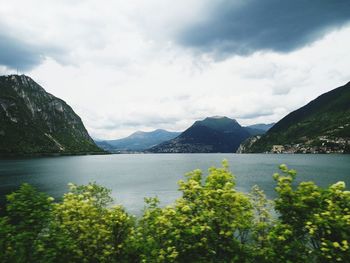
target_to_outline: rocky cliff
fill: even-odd
[[[21,155],[44,154],[72,154],[101,153],[103,152],[94,142],[89,135],[80,118],[64,101],[48,93],[39,85],[29,77],[24,75],[11,75],[7,76],[0,76],[0,155]]]

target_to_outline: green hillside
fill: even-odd
[[[306,152],[349,152],[350,132],[350,83],[335,89],[320,96],[303,107],[289,114],[273,126],[269,131],[245,151],[247,152],[262,152],[271,151],[273,145],[281,145],[288,149],[287,152]]]

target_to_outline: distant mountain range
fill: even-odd
[[[223,152],[221,153],[235,152],[242,141],[246,139],[252,135],[247,128],[242,127],[236,120],[225,117],[208,117],[201,121],[197,121],[190,127],[174,139],[167,141],[149,149],[148,152],[159,153],[208,153]]]
[[[267,132],[270,129],[276,124],[274,123],[267,124],[261,123],[260,124],[256,124],[248,126],[246,126],[246,128],[255,129],[255,130],[259,130]]]
[[[350,153],[350,83],[326,93],[320,96],[303,107],[291,113],[275,124],[257,124],[243,127],[236,120],[225,117],[216,116],[197,121],[183,132],[171,132],[160,129],[149,132],[138,131],[123,139],[113,140],[96,141],[100,148],[92,140],[78,115],[62,100],[48,93],[28,76],[22,75],[0,76],[0,156],[34,155],[51,154],[95,154],[106,153],[101,148],[111,152],[188,153],[232,153],[237,151],[241,153],[279,152],[284,153]]]
[[[40,154],[72,154],[103,153],[104,151],[97,147],[85,128],[79,116],[62,100],[48,93],[40,86],[29,77],[24,75],[10,75],[8,76],[0,76],[0,156],[7,156],[27,155]]]
[[[245,127],[240,126],[235,120],[224,117],[209,117],[202,121],[196,121],[192,126],[182,133],[180,132],[170,132],[165,130],[159,129],[149,132],[138,131],[125,138],[114,140],[95,140],[96,144],[100,147],[108,151],[117,153],[138,152],[150,152],[154,153],[169,152],[233,152],[239,143],[246,138],[253,135],[260,135],[265,133],[273,124],[258,124]]]
[[[95,140],[96,144],[100,147],[108,151],[113,152],[126,152],[139,151],[143,151],[159,144],[165,141],[171,140],[181,134],[180,132],[170,132],[162,129],[159,129],[149,132],[138,131],[125,138],[116,140],[102,140],[104,141]]]
[[[275,123],[271,123],[269,124],[257,124],[244,127],[250,134],[254,136],[257,135],[261,135],[266,133]]]
[[[298,152],[305,153],[312,152],[310,153],[350,152],[350,82],[345,85],[323,94],[301,108],[289,114],[278,122],[259,139],[255,139],[253,143],[245,142],[244,152],[285,152],[289,153]]]
[[[291,113],[275,124],[258,124],[242,127],[236,120],[225,117],[208,117],[195,123],[183,132],[171,132],[159,129],[151,132],[138,131],[123,139],[113,140],[97,141],[98,147],[89,135],[78,115],[62,100],[48,93],[28,76],[22,75],[10,75],[8,76],[0,76],[0,156],[8,156],[42,154],[71,154],[104,153],[103,149],[113,152],[141,152],[164,153],[211,153],[220,152],[225,153],[236,152],[239,147],[239,152],[301,152],[326,153],[331,152],[346,153],[350,151],[350,83],[326,93],[320,96],[303,107]]]

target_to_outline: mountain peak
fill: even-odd
[[[0,76],[0,129],[1,133],[0,148],[0,155],[42,154],[63,153],[62,154],[96,152],[103,152],[95,144],[89,135],[80,118],[64,101],[46,92],[42,87],[29,77],[25,75],[8,75],[6,76]],[[21,143],[17,142],[21,137]]]
[[[140,135],[146,133],[143,131],[139,130],[135,132],[130,135],[130,136],[135,135]]]
[[[34,80],[28,76],[24,74],[19,75],[17,74],[12,74],[8,75],[4,75],[0,76],[0,78],[4,79],[5,80],[12,81],[16,81],[21,80],[22,82],[27,81],[35,82],[34,81]]]
[[[152,132],[169,132],[167,130],[163,129],[157,129]]]
[[[235,119],[231,119],[227,117],[215,116],[213,117],[208,117],[202,120],[198,121],[197,121],[192,125],[195,126],[204,126],[208,128],[222,132],[230,132],[237,129],[241,128],[241,126]]]
[[[30,77],[26,75],[22,74],[23,75],[14,74],[10,74],[12,75],[6,75],[0,76],[0,80],[2,83],[6,83],[10,84],[13,88],[17,90],[20,89],[27,89],[33,91],[37,91],[42,93],[46,93],[46,91],[37,83]]]
[[[179,136],[173,139],[158,145],[148,150],[151,152],[181,153],[206,152],[235,152],[241,142],[250,136],[249,132],[238,124],[236,120],[231,119],[227,117],[216,116],[212,117],[208,117],[202,120],[197,121]]]
[[[149,131],[143,131],[139,130],[131,134],[129,137],[132,136],[144,136],[150,134],[156,134],[154,135],[165,133],[169,133],[169,131],[162,129],[155,129],[157,130]]]
[[[165,141],[170,140],[176,137],[181,133],[177,132],[170,132],[166,130],[162,129],[157,129],[150,132],[138,131],[133,133],[127,137],[121,139],[113,140],[108,140],[101,142],[103,143],[97,142],[101,147],[105,149],[113,152],[124,151],[142,151],[161,143]]]
[[[228,117],[224,116],[214,115],[216,116],[210,116],[206,118],[208,119],[224,119]]]
[[[204,120],[222,120],[231,121],[238,122],[234,119],[232,119],[226,116],[222,116],[216,115],[214,116],[210,116],[205,118]]]

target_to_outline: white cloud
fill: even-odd
[[[322,93],[350,81],[350,55],[347,51],[350,44],[350,26],[329,33],[322,39],[303,48],[290,53],[258,52],[246,57],[242,56],[234,56],[221,61],[216,61],[206,54],[194,54],[189,50],[177,45],[173,38],[181,28],[191,21],[203,19],[207,1],[196,0],[175,2],[170,0],[130,1],[44,1],[40,0],[22,1],[18,0],[4,3],[1,0],[0,25],[6,25],[6,29],[23,40],[57,47],[65,52],[47,54],[44,62],[26,74],[30,75],[48,91],[65,100],[82,118],[91,135],[95,137],[109,139],[125,136],[136,130],[150,130],[158,128],[173,130],[183,130],[198,119],[214,115],[225,115],[236,119],[244,125],[256,123],[277,121],[291,111],[296,109]]]

